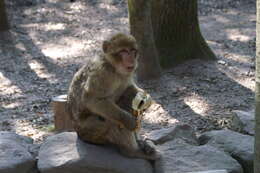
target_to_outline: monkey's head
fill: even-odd
[[[137,66],[137,61],[138,53],[136,41],[134,37],[130,35],[120,33],[115,35],[114,35],[109,39],[103,42],[103,51],[105,55],[105,58],[110,62],[117,72],[123,75],[129,75],[133,73],[136,70]]]

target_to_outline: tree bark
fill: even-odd
[[[161,68],[159,64],[157,50],[154,42],[152,25],[151,20],[151,0],[128,0],[128,8],[129,14],[130,30],[132,35],[136,38],[139,48],[139,66],[137,72],[138,81],[139,80],[143,80],[155,78],[159,77],[161,74]]]
[[[6,12],[5,6],[5,2],[4,0],[0,0],[0,32],[3,31],[7,31],[9,28],[7,17]]]
[[[254,171],[255,173],[259,173],[260,171],[260,22],[260,0],[257,0],[257,23],[256,27],[257,31],[256,40],[256,80],[255,99],[255,107],[256,105],[255,114],[255,150],[254,148],[255,153],[254,166]]]
[[[67,99],[67,95],[59,95],[61,96],[57,96],[53,98],[52,99],[52,106],[54,114],[54,118],[55,130],[58,131],[73,131],[74,128],[73,127],[72,121],[69,115],[69,114],[66,109]]]
[[[169,67],[173,66],[190,59],[197,59],[195,58],[210,60],[216,58],[214,54],[209,47],[205,41],[202,35],[200,30],[197,12],[197,0],[153,0],[152,9],[152,22],[154,31],[155,43],[159,54],[160,60],[160,64],[164,67]]]

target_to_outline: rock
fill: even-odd
[[[245,133],[250,135],[254,135],[255,133],[254,129],[255,125],[254,111],[248,112],[237,110],[235,111],[233,111],[233,113],[231,123],[231,129],[240,132]]]
[[[227,63],[225,61],[221,60],[220,60],[216,63],[223,65],[227,65]]]
[[[45,3],[45,0],[15,0],[13,3],[17,6],[33,6],[43,3]]]
[[[214,147],[207,145],[199,146],[195,146],[188,144],[184,141],[180,139],[176,139],[173,141],[171,141],[159,146],[158,147],[163,156],[161,162],[161,164],[164,170],[164,173],[182,173],[199,171],[218,170],[227,170],[226,173],[243,173],[242,167],[240,165],[237,161],[224,152]]]
[[[35,167],[35,160],[27,149],[32,145],[33,141],[30,137],[21,136],[11,132],[0,132],[0,172],[3,173],[15,173],[19,172],[20,173],[24,173],[33,172]]]
[[[228,153],[242,165],[244,169],[244,173],[253,173],[254,150],[254,139],[252,136],[246,135],[241,134],[230,130],[216,130],[214,131],[206,132],[202,134],[199,138],[199,142],[202,144],[208,143],[207,144],[218,148]]]
[[[28,150],[35,159],[38,159],[38,155],[40,148],[41,144],[34,144],[30,145]]]
[[[127,158],[118,153],[115,149],[86,143],[79,140],[75,132],[64,132],[47,138],[46,142],[42,144],[39,152],[39,156],[38,167],[41,173],[101,173],[152,173],[152,166],[148,161],[140,159],[133,159]]]
[[[0,131],[0,139],[3,140],[9,140],[14,141],[21,144],[21,145],[26,146],[33,143],[33,139],[29,137],[18,135],[16,133],[4,131]]]
[[[186,124],[177,124],[172,127],[168,128],[165,128],[158,130],[151,131],[151,132],[147,134],[147,138],[151,140],[156,144],[162,144],[166,142],[177,138],[181,138],[182,139],[189,144],[198,145],[198,141],[194,131],[191,126],[190,126]]]
[[[192,172],[188,172],[191,173],[229,173],[225,170],[212,170],[210,171],[206,171]]]

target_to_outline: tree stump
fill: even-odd
[[[66,110],[67,99],[67,95],[59,95],[61,96],[57,96],[53,98],[52,99],[52,104],[54,115],[54,120],[55,130],[58,131],[73,131],[73,127],[71,119],[67,111]]]

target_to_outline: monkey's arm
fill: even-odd
[[[137,93],[141,92],[142,93],[144,92],[141,88],[137,87],[138,86],[134,83],[130,82],[128,86],[125,91],[124,91],[119,99],[116,103],[119,107],[128,112],[129,112],[133,113],[133,109],[132,104],[134,98],[136,97]]]
[[[131,115],[131,114],[126,111],[125,111],[118,106],[111,100],[107,98],[93,98],[88,101],[87,100],[87,105],[88,109],[94,113],[95,113],[121,126],[123,125],[125,127],[130,130],[132,130],[136,128],[136,118],[132,116]]]
[[[129,85],[125,92],[123,92],[130,96],[134,96],[139,92],[145,93],[145,91],[136,85],[136,84],[133,80],[131,81],[130,81]]]
[[[129,113],[118,106],[113,99],[113,96],[111,96],[112,91],[111,90],[112,87],[110,87],[109,83],[106,83],[106,80],[94,80],[90,78],[86,83],[84,87],[84,91],[82,95],[81,102],[86,104],[84,106],[92,112],[101,116],[106,119],[111,121],[117,124],[125,126],[127,129],[131,130],[135,129],[136,125],[136,119]],[[106,88],[103,87],[106,86]]]

